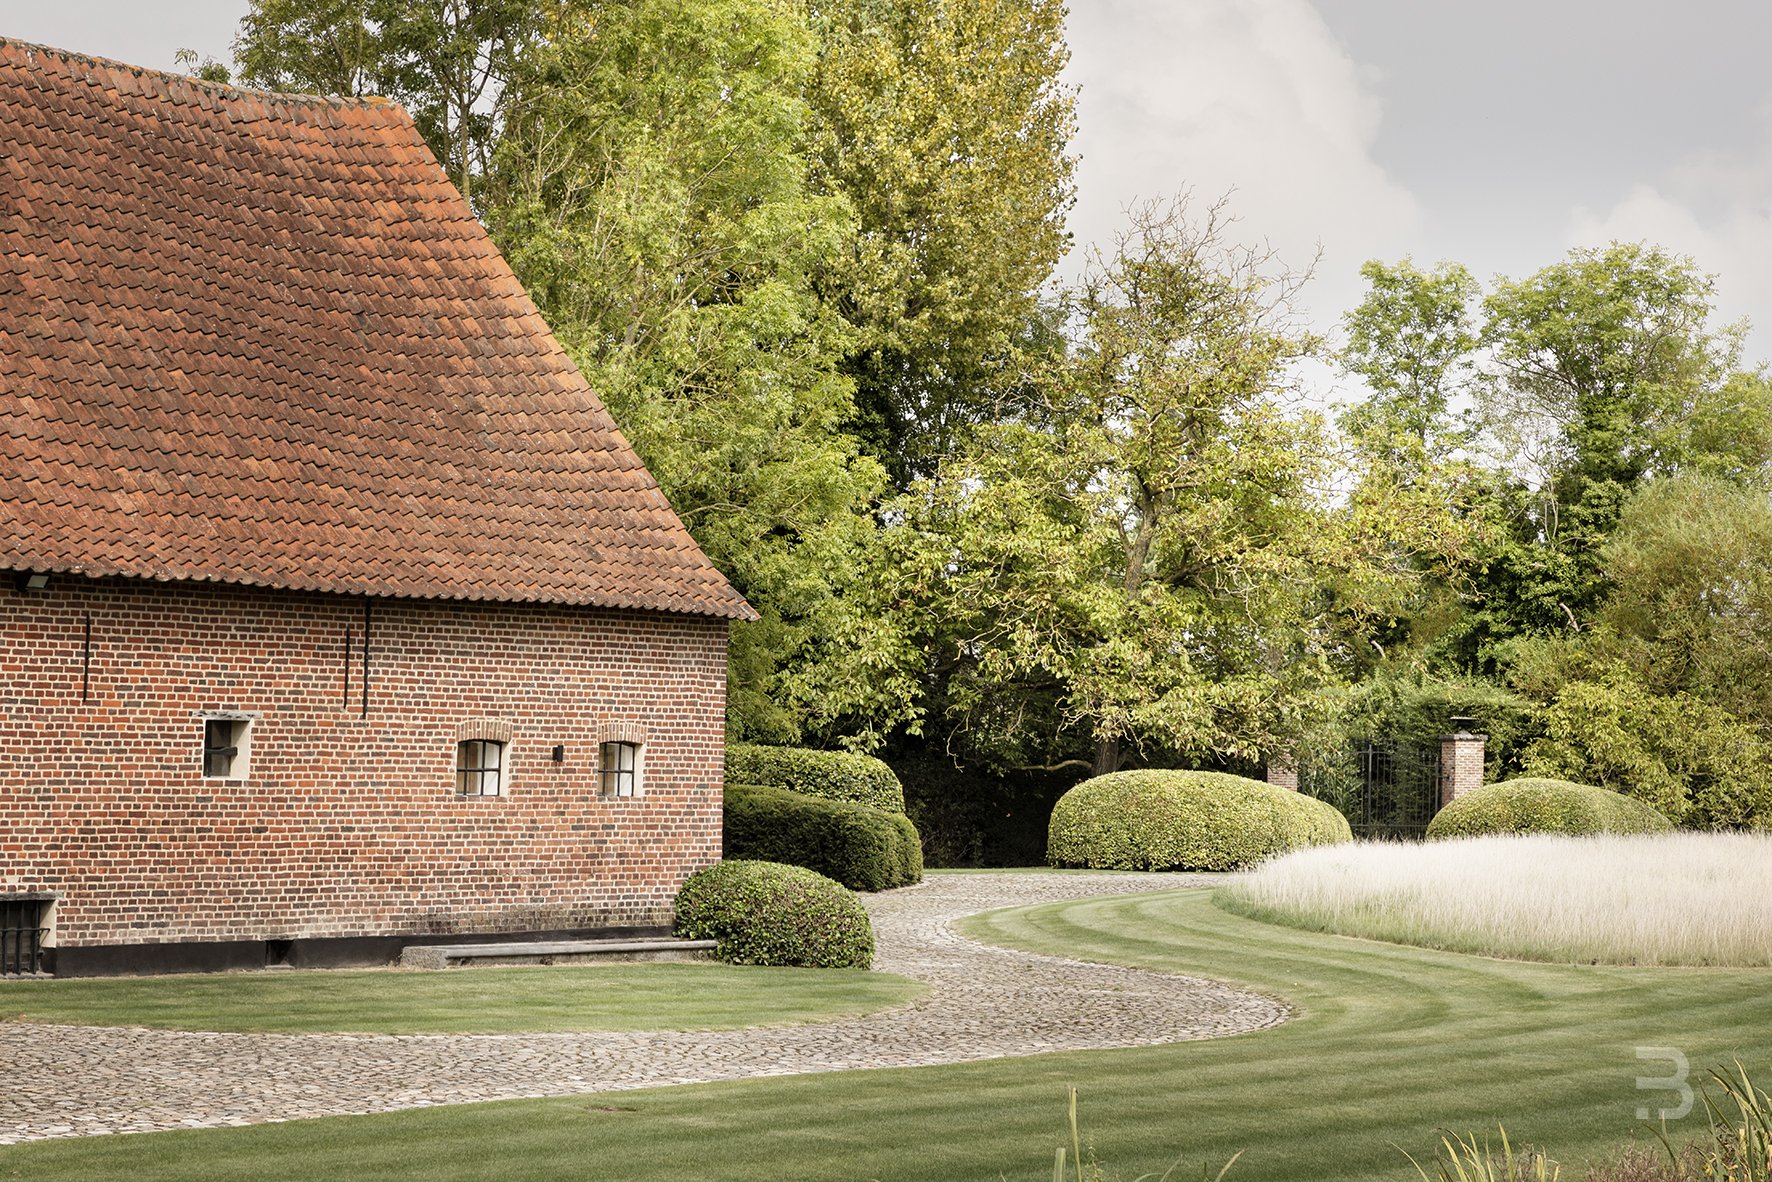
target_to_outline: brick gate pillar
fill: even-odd
[[[1298,771],[1295,757],[1290,753],[1279,753],[1267,757],[1265,776],[1267,784],[1288,790],[1298,791],[1299,787]]]
[[[1486,735],[1472,732],[1469,728],[1475,724],[1475,719],[1459,717],[1451,719],[1455,732],[1441,736],[1440,787],[1440,801],[1442,808],[1453,800],[1483,786]]]

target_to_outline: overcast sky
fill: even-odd
[[[1265,238],[1301,264],[1321,245],[1323,256],[1310,306],[1326,329],[1359,294],[1358,265],[1366,258],[1458,259],[1482,276],[1527,273],[1560,257],[1570,246],[1645,238],[1693,255],[1719,276],[1725,313],[1753,318],[1755,358],[1772,355],[1772,75],[1763,64],[1772,39],[1772,5],[1745,0],[1486,0],[1458,5],[1395,0],[1071,0],[1072,80],[1080,87],[1079,196],[1070,225],[1079,243],[1109,240],[1127,203],[1191,188],[1202,201],[1230,190],[1246,237]],[[224,59],[246,0],[0,0],[0,33],[165,69],[185,46]]]
[[[1644,238],[1690,254],[1719,278],[1724,312],[1755,321],[1755,358],[1772,354],[1772,77],[1763,64],[1772,39],[1772,5],[1741,0],[1489,0],[1455,5],[1402,0],[1081,0],[1073,4],[1070,35],[1080,99],[1081,184],[1072,228],[1080,242],[1109,236],[1127,200],[1190,186],[1202,197],[1233,189],[1244,228],[1305,262],[1318,242],[1324,251],[1312,304],[1320,322],[1333,322],[1359,294],[1358,265],[1367,258],[1457,259],[1481,276],[1529,274],[1575,246]]]

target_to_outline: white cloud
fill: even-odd
[[[1696,156],[1669,170],[1658,182],[1637,184],[1603,213],[1577,207],[1570,219],[1570,245],[1591,246],[1614,240],[1651,242],[1693,257],[1701,268],[1718,276],[1718,309],[1726,320],[1748,317],[1755,327],[1748,344],[1750,361],[1758,362],[1772,355],[1772,127],[1770,123],[1759,143],[1743,152],[1726,156],[1710,153]]]
[[[1324,250],[1318,281],[1305,299],[1324,328],[1359,296],[1358,266],[1369,256],[1393,257],[1418,247],[1423,217],[1415,199],[1375,161],[1373,150],[1382,110],[1365,75],[1307,0],[1194,0],[1177,5],[1155,0],[1076,0],[1070,17],[1071,81],[1079,85],[1079,195],[1069,225],[1078,244],[1110,244],[1127,205],[1191,189],[1197,201],[1208,201],[1230,190],[1245,238],[1269,240],[1294,265],[1308,262],[1320,243]]]

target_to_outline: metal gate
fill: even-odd
[[[1357,815],[1350,818],[1355,834],[1365,839],[1420,839],[1440,806],[1441,766],[1439,749],[1386,741],[1365,741],[1354,744],[1359,778]]]
[[[15,976],[41,973],[43,947],[47,932],[47,922],[51,899],[39,896],[0,897],[0,976]]]

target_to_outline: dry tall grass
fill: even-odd
[[[1532,960],[1649,965],[1772,966],[1772,835],[1681,833],[1630,837],[1495,837],[1415,845],[1373,843],[1314,848],[1285,855],[1239,877],[1222,889],[1220,900],[1235,911],[1311,929],[1460,951]]]

